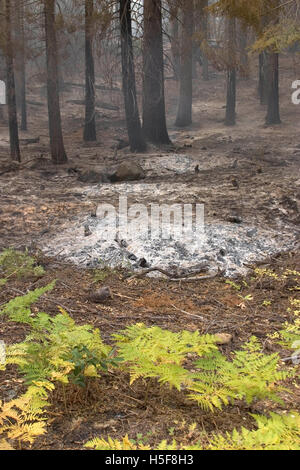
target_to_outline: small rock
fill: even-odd
[[[97,216],[97,207],[96,205],[92,208],[91,213],[92,214],[90,214],[92,218],[96,218]]]
[[[235,188],[239,189],[239,183],[237,179],[235,178],[232,179],[232,184]]]
[[[227,219],[228,222],[232,223],[241,224],[242,222],[242,218],[238,216],[234,215],[235,216],[229,216]]]
[[[109,287],[104,287],[100,289],[89,295],[89,300],[94,303],[103,303],[112,298],[112,293]]]
[[[229,344],[232,341],[233,337],[231,334],[225,333],[219,333],[214,335],[217,341],[216,344],[221,345]]]
[[[257,234],[257,229],[253,228],[253,229],[248,230],[246,234],[248,237],[252,237]]]
[[[139,267],[144,268],[148,268],[149,266],[149,265],[146,260],[145,258],[142,258],[138,260],[137,265]]]
[[[92,235],[92,233],[88,225],[85,225],[84,228],[84,233],[85,237],[87,237],[91,235]]]

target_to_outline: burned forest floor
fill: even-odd
[[[300,253],[299,249],[300,197],[300,146],[299,129],[300,107],[291,103],[291,84],[294,79],[290,58],[284,58],[281,67],[281,125],[265,128],[264,121],[266,110],[257,100],[255,70],[249,80],[238,80],[237,126],[224,127],[224,75],[214,72],[210,81],[195,80],[193,125],[182,130],[174,127],[176,108],[176,81],[167,79],[167,109],[169,132],[173,145],[167,148],[149,146],[146,154],[132,154],[129,150],[122,107],[122,97],[119,91],[99,91],[97,111],[97,143],[84,144],[82,140],[83,124],[83,90],[70,84],[62,92],[62,120],[68,163],[58,166],[52,165],[49,153],[46,98],[40,85],[31,85],[28,99],[29,132],[21,132],[22,163],[13,165],[9,159],[7,123],[0,123],[0,251],[9,247],[21,250],[27,249],[46,270],[40,279],[17,280],[13,276],[0,289],[0,306],[17,296],[57,279],[53,291],[40,299],[33,308],[33,312],[42,311],[55,315],[60,305],[79,324],[88,324],[100,329],[103,340],[110,344],[111,335],[132,324],[143,323],[149,326],[157,325],[175,332],[185,329],[203,334],[228,333],[230,340],[219,348],[228,357],[253,335],[260,339],[264,353],[278,352],[282,358],[291,354],[270,339],[270,335],[280,330],[284,323],[293,319],[289,300],[299,298]],[[125,192],[132,203],[181,203],[202,202],[205,207],[206,223],[229,225],[233,231],[244,225],[254,228],[264,234],[271,231],[278,240],[275,251],[248,264],[243,272],[232,279],[219,275],[212,279],[189,282],[172,281],[166,278],[133,277],[129,279],[125,268],[98,266],[71,262],[67,251],[61,250],[74,223],[84,236],[84,220],[100,202],[118,203],[119,192]],[[143,379],[129,385],[128,374],[108,372],[85,389],[69,388],[67,400],[59,387],[51,394],[47,434],[36,439],[32,449],[83,449],[86,442],[96,436],[121,438],[128,434],[130,438],[152,445],[164,439],[185,438],[187,444],[210,437],[211,433],[231,431],[235,428],[254,428],[254,421],[250,414],[300,409],[299,385],[295,379],[285,381],[288,391],[283,392],[284,405],[265,400],[248,405],[238,402],[214,413],[203,410],[181,393],[152,381],[146,395]],[[82,182],[80,176],[92,171],[105,175],[114,171],[120,163],[128,160],[138,162],[145,171],[145,179],[121,184]],[[4,401],[16,398],[24,389],[24,384],[14,367],[10,366],[0,376],[0,396]],[[0,318],[0,339],[9,344],[24,340],[27,330],[21,325]],[[105,286],[110,288],[111,298],[102,303],[93,302],[93,292]],[[255,273],[255,267],[276,273],[279,277]]]

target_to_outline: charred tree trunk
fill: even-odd
[[[263,105],[267,104],[268,88],[268,60],[266,51],[264,51],[259,54],[259,77],[258,92],[261,105]]]
[[[183,13],[181,45],[180,81],[179,105],[178,106],[177,115],[175,125],[179,127],[186,127],[192,123],[192,91],[193,87],[192,78],[193,48],[193,42],[192,38],[193,30],[193,9],[189,1],[185,1],[183,8]]]
[[[11,27],[11,7],[10,0],[6,0],[5,3],[6,32],[6,51],[7,87],[7,95],[8,113],[9,125],[10,147],[11,158],[16,161],[21,161],[21,157],[20,153],[17,114],[16,100],[15,85],[14,66],[13,53],[12,36]]]
[[[177,7],[176,10],[175,8],[171,13],[171,36],[170,41],[171,43],[172,61],[174,73],[175,80],[179,80],[180,72],[180,62],[179,39],[179,22],[177,17],[178,11]]]
[[[144,0],[144,28],[143,51],[143,131],[147,140],[156,144],[170,144],[166,123],[164,85],[164,69],[163,52],[162,29],[161,0]]]
[[[268,105],[268,109],[266,119],[266,125],[275,125],[281,123],[279,105],[279,54],[271,51],[268,55],[268,77],[269,81],[268,88],[268,99],[267,103]]]
[[[123,89],[127,128],[131,151],[142,152],[146,150],[146,144],[143,135],[139,115],[136,90],[132,37],[131,8],[131,4],[130,0],[120,0],[120,15],[121,37],[122,74],[123,84]]]
[[[92,46],[92,40],[93,32],[92,34],[93,15],[94,5],[93,0],[85,0],[85,120],[84,133],[83,137],[84,141],[96,141],[97,139],[96,133],[95,110],[95,81],[94,62]]]
[[[208,6],[208,0],[201,0],[200,7],[200,25],[202,32],[202,40],[206,43],[208,39],[208,15],[206,11],[206,9]],[[202,76],[203,80],[208,81],[209,79],[209,71],[208,60],[206,55],[202,50]]]
[[[229,18],[227,21],[228,41],[227,45],[228,49],[227,84],[227,93],[226,108],[225,125],[232,126],[236,124],[236,22],[234,18]]]
[[[249,68],[249,60],[247,51],[248,35],[248,31],[247,26],[245,26],[239,22],[237,35],[239,40],[239,44],[240,64],[240,77],[245,80],[248,80],[250,75]]]
[[[57,47],[55,25],[55,0],[44,0],[45,31],[46,35],[47,76],[47,87],[48,107],[49,127],[50,143],[52,160],[56,164],[62,164],[67,161],[67,157],[64,146],[61,123],[61,118],[59,98],[58,71],[57,58]]]
[[[17,82],[17,102],[18,106],[21,111],[21,120],[20,129],[27,132],[27,116],[26,93],[26,75],[25,52],[25,45],[24,22],[24,5],[23,1],[15,1],[16,25],[16,32],[17,46],[18,48],[16,56]]]

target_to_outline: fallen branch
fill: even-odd
[[[205,276],[197,277],[191,277],[170,279],[170,281],[175,282],[191,282],[207,280],[215,278],[222,275],[226,271],[223,271],[225,270],[217,272],[217,273]]]
[[[202,280],[211,279],[218,276],[223,274],[224,270],[220,272],[219,270],[217,273],[199,277],[189,277],[189,275],[174,277],[174,273],[172,271],[172,273],[162,268],[158,267],[151,267],[153,268],[148,268],[127,278],[127,280],[137,279],[143,277],[148,274],[152,272],[159,272],[164,275],[168,277],[170,281],[175,282],[192,282]],[[191,274],[196,274],[202,272],[207,266],[208,265],[204,265],[198,268],[198,272],[194,272]]]
[[[203,321],[204,321],[204,318],[201,316],[194,314],[185,311],[176,307],[175,305],[171,304],[172,307],[176,310],[186,315],[197,318]]]

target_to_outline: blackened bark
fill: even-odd
[[[225,124],[228,126],[232,126],[236,124],[236,69],[234,68],[229,68],[227,71],[227,94],[226,111]]]
[[[203,41],[207,42],[208,38],[208,15],[206,9],[208,6],[208,0],[201,0],[200,5],[200,26],[202,31],[202,35]],[[208,60],[206,54],[202,52],[202,76],[203,80],[208,81],[209,79],[209,69]]]
[[[162,35],[162,27],[161,0],[144,0],[144,28],[143,51],[143,131],[146,139],[156,144],[170,144],[170,140],[167,132],[165,106],[164,81],[163,46]]]
[[[179,35],[179,22],[177,17],[178,13],[178,9],[176,7],[175,9],[171,11],[171,20],[170,18],[171,26],[171,38],[170,38],[172,57],[172,63],[174,72],[174,76],[176,80],[179,80],[180,72],[180,58]]]
[[[47,88],[48,106],[49,128],[51,154],[53,162],[56,164],[61,164],[67,162],[67,157],[64,146],[62,133],[59,97],[58,76],[57,53],[57,46],[55,26],[55,0],[44,0],[44,11],[45,21],[46,43],[47,71]]]
[[[7,95],[8,113],[9,125],[10,147],[11,159],[21,162],[21,158],[19,144],[18,122],[17,118],[16,97],[15,88],[14,63],[13,56],[12,35],[11,30],[11,9],[10,0],[6,0],[5,4],[6,32],[6,51],[7,87]]]
[[[236,23],[234,18],[230,18],[227,20],[228,40],[228,45],[227,43],[228,51],[227,80],[227,91],[226,108],[225,125],[232,126],[236,124]]]
[[[175,125],[179,127],[184,127],[189,126],[192,122],[192,91],[193,87],[192,74],[193,52],[193,42],[192,38],[193,30],[193,9],[189,1],[185,0],[183,7],[181,45],[180,79],[179,105],[178,106],[177,115]]]
[[[268,88],[268,109],[266,119],[266,124],[269,125],[281,124],[279,105],[279,54],[274,52],[268,52],[268,77],[269,81]]]
[[[94,4],[92,0],[85,0],[85,120],[84,133],[83,137],[84,141],[96,141],[97,139],[96,133],[95,110],[95,81],[94,62],[92,46],[92,28]]]
[[[21,111],[21,120],[20,129],[27,132],[27,115],[26,92],[26,75],[25,52],[25,45],[24,22],[24,2],[18,0],[15,2],[16,16],[16,32],[17,46],[18,48],[16,56],[17,80],[17,104]]]
[[[136,90],[132,37],[131,8],[131,4],[130,0],[120,0],[120,16],[121,38],[122,73],[124,101],[128,134],[131,151],[138,152],[142,152],[146,150],[146,144],[143,135],[139,115]]]
[[[261,105],[263,105],[267,104],[268,88],[268,57],[266,51],[264,51],[259,54],[259,77],[258,92]]]
[[[248,31],[247,26],[244,25],[239,22],[238,27],[238,31],[237,36],[239,41],[240,61],[240,67],[239,74],[242,79],[248,80],[250,75],[249,68],[249,61],[247,49],[248,37]]]

